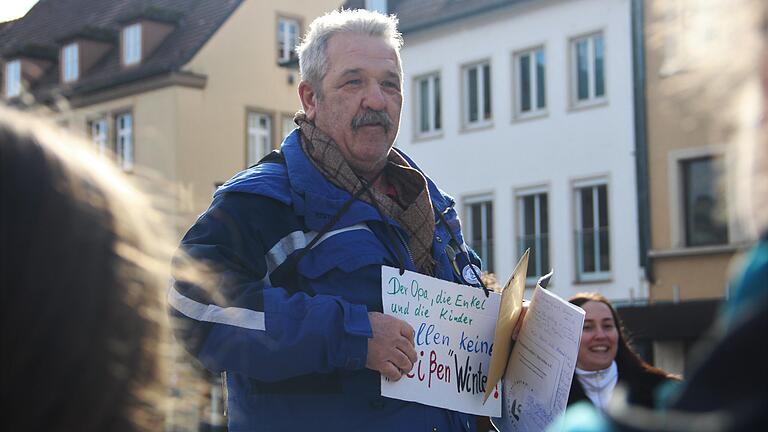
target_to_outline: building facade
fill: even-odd
[[[645,312],[638,310],[629,312],[640,337],[651,341],[657,365],[676,373],[685,374],[689,350],[712,323],[719,304],[728,294],[728,280],[734,256],[753,242],[738,223],[733,182],[726,174],[738,129],[732,116],[739,108],[735,106],[741,63],[718,59],[711,52],[725,52],[740,44],[729,34],[740,2],[700,2],[684,0],[651,0],[638,3],[643,16],[642,33],[645,49],[643,72],[645,89],[647,176],[640,180],[646,189],[649,226],[647,260],[650,304]]]
[[[180,234],[208,206],[215,187],[254,162],[280,143],[284,135],[293,128],[292,116],[300,107],[296,89],[299,77],[294,47],[312,19],[341,5],[338,1],[287,0],[278,2],[247,0],[207,0],[119,1],[57,0],[37,3],[24,17],[0,29],[0,54],[2,58],[2,96],[6,102],[27,109],[40,110],[73,131],[87,135],[102,153],[112,155],[125,171],[137,174],[149,171],[162,176],[175,193]]]
[[[135,177],[152,177],[160,195],[170,200],[166,207],[176,218],[180,237],[209,203],[216,187],[272,150],[294,126],[291,119],[300,106],[297,90],[299,77],[295,46],[311,20],[341,5],[337,0],[160,0],[156,1],[48,0],[39,2],[23,17],[0,27],[0,93],[2,102],[50,117],[63,126],[91,140],[95,149]],[[197,364],[178,349],[176,354],[183,358],[171,372],[175,398],[165,430],[226,430],[221,388],[215,378],[191,366]],[[199,387],[199,377],[213,381],[211,386]]]
[[[496,273],[503,284],[523,251],[531,247],[530,283],[553,267],[555,272],[550,288],[564,298],[580,291],[599,291],[619,303],[647,298],[648,293],[639,262],[634,144],[632,48],[629,1],[545,1],[468,2],[408,1],[393,3],[390,10],[399,16],[406,43],[402,55],[405,71],[404,94],[406,99],[397,146],[409,154],[456,199],[468,241],[485,261],[485,270]]]

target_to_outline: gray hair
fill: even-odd
[[[400,58],[400,49],[403,43],[402,35],[397,29],[398,19],[395,15],[386,16],[380,13],[361,9],[355,10],[335,10],[315,19],[311,24],[301,44],[296,48],[299,59],[300,74],[303,80],[309,83],[318,96],[322,96],[321,89],[321,84],[328,70],[328,60],[326,54],[327,44],[331,37],[340,33],[355,33],[380,38],[393,47],[397,57],[399,73],[402,80],[402,68]]]

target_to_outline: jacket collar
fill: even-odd
[[[310,211],[334,214],[352,196],[347,192],[337,187],[331,183],[321,174],[304,153],[299,142],[300,133],[297,128],[285,139],[281,147],[287,164],[288,176],[294,198],[304,198],[305,203],[304,214]],[[425,175],[431,199],[435,211],[443,212],[454,205],[454,200],[438,188],[430,178]],[[411,166],[424,174],[422,170],[401,149],[393,149],[406,159]],[[349,213],[354,213],[358,204],[375,212],[369,205],[358,201],[352,207]],[[378,214],[372,219],[379,219]]]

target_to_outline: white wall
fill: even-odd
[[[515,189],[543,184],[549,188],[550,262],[555,272],[551,288],[563,297],[576,292],[598,290],[613,299],[647,297],[647,290],[641,282],[638,253],[633,117],[630,6],[629,0],[587,0],[553,1],[544,0],[513,6],[422,31],[406,34],[402,55],[405,74],[404,90],[405,102],[397,145],[413,158],[440,187],[456,198],[460,215],[464,215],[463,199],[478,194],[492,194],[494,201],[495,270],[501,282],[506,281],[517,259]],[[576,283],[574,236],[575,224],[572,181],[602,175],[608,182],[612,278],[607,283]],[[577,111],[569,108],[569,38],[600,30],[604,35],[607,104]],[[514,52],[538,45],[545,46],[546,68],[547,116],[535,119],[513,121],[512,56]],[[486,58],[491,62],[493,126],[473,131],[461,131],[461,65]],[[434,71],[441,73],[443,133],[440,137],[429,140],[414,140],[414,77]]]

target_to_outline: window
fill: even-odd
[[[548,196],[546,192],[534,193],[529,193],[518,195],[518,239],[519,253],[522,254],[526,249],[531,248],[528,270],[528,282],[534,284],[538,278],[550,271],[548,225]]]
[[[725,195],[721,187],[722,175],[724,171],[724,163],[721,157],[708,156],[680,161],[682,176],[682,187],[684,199],[683,208],[684,212],[685,246],[700,246],[728,244],[728,224],[726,210]]]
[[[116,152],[118,164],[126,171],[132,170],[134,161],[133,123],[132,114],[130,113],[122,113],[124,114],[119,114],[115,117],[116,137]]]
[[[605,279],[609,277],[610,267],[610,253],[607,184],[588,184],[582,186],[578,184],[575,190],[576,218],[576,249],[578,280],[585,281]]]
[[[283,116],[282,119],[282,137],[284,138],[286,137],[297,127],[295,123],[294,124],[293,116]]]
[[[65,82],[69,82],[76,81],[79,76],[79,49],[77,43],[70,43],[63,48],[62,52],[63,56],[62,65],[62,80]]]
[[[546,107],[545,57],[543,48],[538,48],[516,54],[514,58],[515,94],[515,110],[517,116],[523,116],[543,111]]]
[[[480,256],[484,263],[486,271],[492,272],[494,267],[493,238],[493,202],[489,200],[474,200],[467,205],[467,225],[469,228],[469,246]]]
[[[7,63],[5,69],[5,96],[8,98],[19,96],[21,92],[21,60],[14,60]]]
[[[416,90],[417,136],[428,136],[437,133],[441,130],[441,121],[440,78],[440,74],[433,74],[425,77],[417,78],[415,86]]]
[[[280,17],[278,19],[278,33],[277,37],[278,47],[278,63],[285,63],[296,59],[296,55],[295,48],[298,42],[299,28],[299,24],[297,20]]]
[[[107,153],[108,137],[108,131],[107,120],[104,118],[100,119],[97,119],[90,122],[90,133],[92,141],[96,146],[100,155],[104,155]]]
[[[132,25],[128,26],[123,29],[123,48],[122,53],[124,65],[132,65],[138,63],[141,59],[141,47],[142,43],[141,30],[141,23],[137,23]]]
[[[492,117],[491,108],[490,65],[489,61],[473,65],[464,68],[463,74],[464,84],[464,126],[471,127],[484,125],[489,123]]]
[[[251,166],[257,162],[272,150],[271,139],[272,134],[271,117],[263,113],[248,112],[247,129],[247,166]]]
[[[586,102],[599,101],[605,97],[604,54],[604,46],[602,33],[574,39],[571,44],[572,58],[572,82],[573,102],[575,106]]]
[[[365,0],[365,9],[372,11],[377,11],[383,14],[387,14],[387,0]]]

